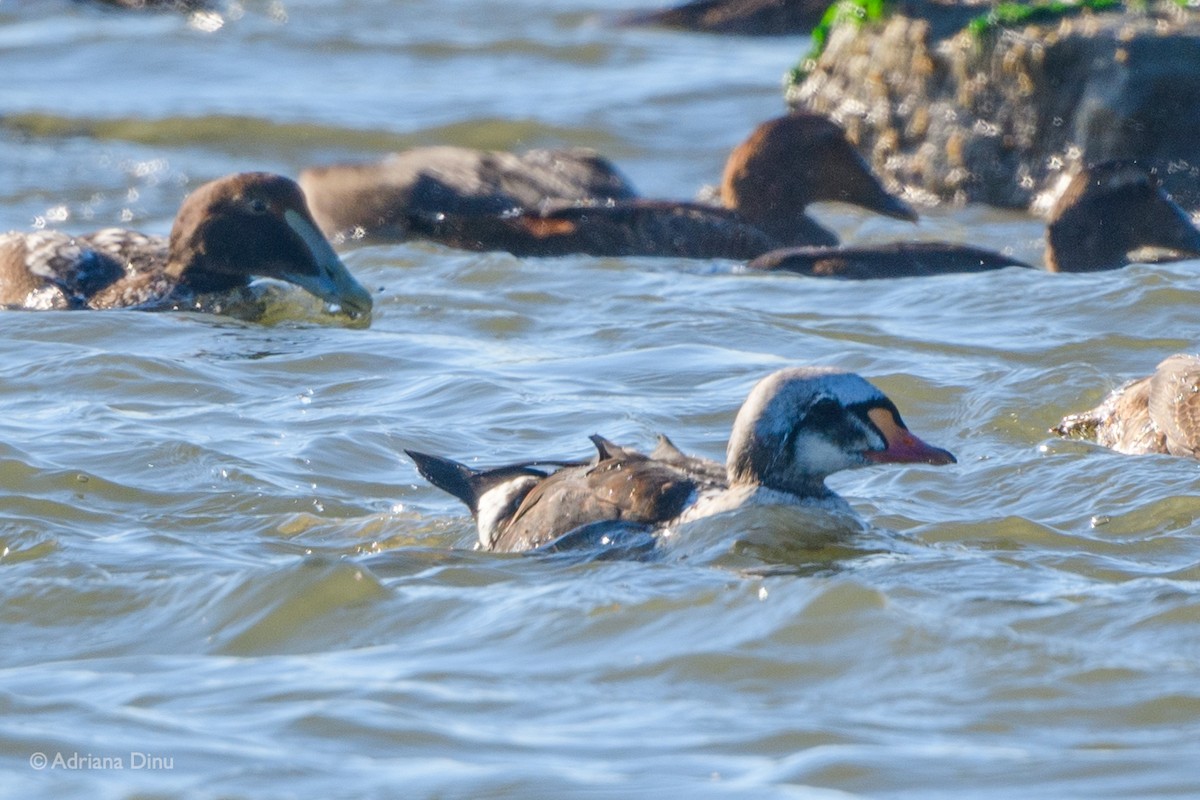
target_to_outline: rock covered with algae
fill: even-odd
[[[1112,0],[989,5],[958,2],[851,0],[831,10],[812,37],[818,47],[792,74],[787,91],[789,105],[833,116],[886,180],[909,187],[910,193],[925,201],[980,202],[1022,209],[1077,165],[1117,158],[1133,159],[1157,174],[1167,191],[1188,208],[1200,206],[1200,12],[1172,2],[1137,6]]]

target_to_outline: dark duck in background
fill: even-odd
[[[523,201],[504,208],[506,195],[475,189],[492,185],[493,181],[446,173],[435,164],[424,170],[407,167],[404,188],[398,191],[386,161],[378,165],[325,167],[305,170],[300,178],[325,232],[331,235],[356,229],[364,238],[425,238],[463,249],[506,251],[519,256],[595,255],[749,259],[773,249],[801,244],[834,245],[838,238],[807,215],[807,206],[824,200],[849,203],[909,222],[918,218],[912,208],[886,190],[835,123],[817,114],[799,113],[764,122],[729,155],[720,188],[721,206],[692,202],[630,198],[627,185],[606,162],[577,171],[579,176],[593,176],[562,197],[544,197],[535,204]]]
[[[1053,272],[1079,272],[1117,269],[1138,260],[1151,261],[1178,260],[1200,256],[1200,232],[1192,225],[1188,215],[1163,192],[1155,178],[1137,165],[1114,160],[1088,167],[1073,176],[1053,207],[1046,229],[1045,268]],[[746,270],[791,272],[817,277],[873,279],[989,271],[1009,266],[1030,267],[1013,257],[971,246],[944,242],[905,242],[857,247],[796,247],[771,251],[749,262]]]

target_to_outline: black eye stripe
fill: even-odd
[[[844,409],[842,405],[832,398],[824,397],[813,403],[803,417],[803,422],[810,425],[814,424],[819,425],[823,423],[834,423],[843,417]]]
[[[793,451],[796,439],[801,436],[802,431],[818,434],[839,446],[849,448],[862,440],[864,430],[855,422],[856,418],[873,430],[877,430],[866,416],[866,411],[876,404],[854,404],[846,407],[834,397],[821,397],[811,404],[807,410],[789,430],[777,457],[791,461],[795,455]]]

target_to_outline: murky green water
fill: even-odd
[[[652,797],[682,791],[689,797],[1190,797],[1200,793],[1195,763],[1200,732],[1200,464],[1166,457],[1133,458],[1047,437],[1048,426],[1175,351],[1196,349],[1196,263],[1068,277],[1018,271],[864,284],[737,274],[732,263],[578,258],[538,261],[411,244],[348,250],[345,262],[379,297],[370,329],[349,329],[298,302],[268,325],[169,313],[0,313],[0,796],[17,798]],[[0,229],[46,224],[77,231],[123,222],[163,233],[189,185],[248,167],[281,171],[428,142],[501,147],[588,144],[611,154],[646,194],[687,197],[718,176],[725,152],[759,121],[782,111],[778,82],[806,42],[721,39],[609,28],[603,15],[619,7],[589,0],[252,2],[210,34],[173,15],[124,16],[61,0],[0,3]],[[896,400],[912,430],[959,455],[957,467],[868,469],[832,481],[864,519],[858,531],[765,511],[706,526],[655,563],[499,556],[469,552],[474,526],[458,502],[424,484],[400,452],[406,446],[490,465],[528,456],[585,456],[591,432],[647,447],[664,430],[684,449],[720,458],[732,416],[752,382],[779,365],[836,364],[870,376]],[[832,207],[821,215],[847,239],[950,238],[1040,258],[1040,223],[984,209],[931,210],[917,228]]]

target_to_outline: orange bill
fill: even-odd
[[[955,464],[958,460],[949,451],[927,444],[904,427],[890,410],[882,408],[874,408],[868,411],[868,416],[885,437],[888,447],[884,450],[865,453],[868,459],[877,463],[925,463],[935,465]]]

